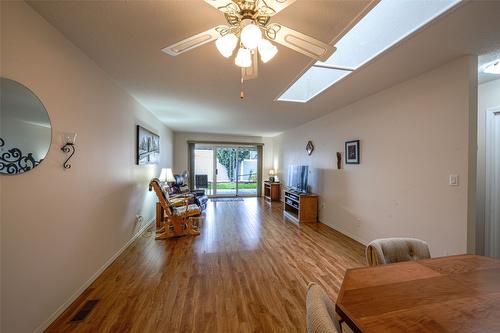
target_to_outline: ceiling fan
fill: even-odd
[[[336,48],[304,34],[277,23],[270,23],[272,16],[281,11],[297,0],[203,0],[223,13],[228,25],[220,25],[171,45],[162,50],[173,57],[215,40],[217,49],[226,59],[231,57],[235,49],[239,46],[235,59],[235,64],[241,68],[242,81],[256,78],[258,73],[258,56],[264,64],[272,59],[278,51],[276,46],[271,43],[275,42],[319,61],[325,61],[335,52]]]

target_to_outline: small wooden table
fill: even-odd
[[[461,255],[374,267],[352,269],[347,271],[336,304],[336,312],[349,326],[355,332],[500,332],[500,260],[472,255]]]
[[[264,181],[264,196],[266,200],[273,201],[280,201],[281,199],[281,183],[277,182]]]

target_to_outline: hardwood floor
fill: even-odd
[[[346,269],[365,265],[364,246],[321,223],[297,225],[290,223],[283,217],[281,203],[270,204],[259,198],[250,198],[240,201],[209,203],[200,236],[155,241],[153,233],[147,232],[132,244],[49,328],[46,332],[305,332],[305,296],[307,284],[312,281],[320,283],[332,298],[336,298]],[[69,322],[88,300],[99,300],[84,321]]]

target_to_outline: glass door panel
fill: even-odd
[[[207,195],[215,195],[213,186],[214,180],[214,148],[211,146],[205,146],[200,144],[196,144],[194,151],[194,189],[203,189]]]
[[[216,147],[216,156],[215,165],[216,172],[215,191],[214,195],[225,196],[237,196],[237,185],[238,177],[237,170],[238,172],[237,164],[237,148],[229,147]]]
[[[241,147],[237,149],[237,174],[236,191],[237,195],[242,196],[257,196],[258,163],[258,153],[256,147]]]

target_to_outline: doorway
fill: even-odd
[[[500,107],[487,109],[486,116],[486,177],[485,181],[486,187],[485,214],[485,255],[500,258]]]
[[[207,195],[221,197],[251,197],[260,196],[261,191],[262,145],[225,144],[203,143],[190,143],[190,176],[193,189],[204,189]]]

